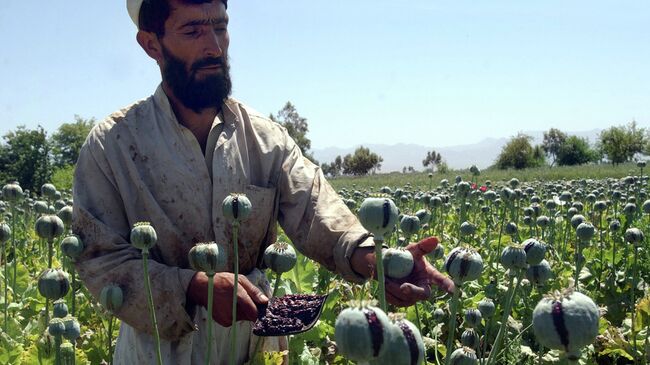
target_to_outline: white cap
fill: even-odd
[[[135,25],[139,28],[139,26],[138,22],[140,9],[143,2],[143,0],[126,0],[127,5],[127,9],[130,16]]]

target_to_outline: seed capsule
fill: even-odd
[[[446,317],[446,315],[445,311],[441,308],[438,308],[434,310],[433,315],[434,320],[439,323],[445,321]]]
[[[157,235],[155,229],[151,226],[149,222],[139,222],[135,223],[130,233],[130,240],[132,245],[140,250],[147,251],[155,245],[157,240]]]
[[[55,198],[55,195],[57,191],[55,186],[50,183],[46,183],[41,186],[41,195],[51,200]]]
[[[493,316],[496,310],[494,302],[489,298],[485,298],[478,302],[477,307],[480,312],[481,312],[482,316],[482,317],[489,318]]]
[[[580,358],[582,348],[592,343],[598,334],[599,316],[599,310],[595,303],[587,296],[578,292],[569,292],[562,294],[558,293],[544,298],[538,303],[533,312],[533,329],[538,342],[548,348],[565,351],[569,360],[576,360]]]
[[[100,303],[104,308],[110,312],[114,313],[118,311],[121,307],[123,303],[123,292],[120,286],[116,284],[111,284],[102,288],[99,299]]]
[[[414,365],[421,364],[424,357],[424,343],[420,332],[415,325],[405,319],[401,319],[391,324],[389,328],[385,331],[386,337],[386,351],[372,364],[401,365]]]
[[[527,268],[527,259],[526,252],[521,246],[515,245],[511,245],[504,248],[501,255],[500,261],[503,266],[507,269],[512,270],[519,270]]]
[[[18,182],[13,182],[3,186],[2,191],[2,195],[4,199],[9,202],[15,203],[22,199],[23,195],[23,191]]]
[[[457,365],[474,365],[478,364],[477,356],[474,350],[468,347],[463,347],[455,350],[450,356],[450,364]]]
[[[353,307],[347,308],[340,312],[335,323],[335,336],[337,347],[340,353],[347,358],[354,361],[367,361],[382,356],[386,349],[386,338],[385,333],[391,324],[387,316],[381,309],[371,306],[364,306],[362,307]]]
[[[646,200],[643,204],[642,207],[643,212],[646,214],[650,214],[650,200]]]
[[[228,196],[223,200],[222,207],[222,211],[225,218],[231,223],[240,222],[247,219],[250,215],[252,210],[252,205],[249,199],[243,194],[233,193]]]
[[[38,218],[35,224],[35,230],[38,236],[43,239],[52,240],[62,234],[64,230],[64,224],[62,220],[57,216],[52,214],[47,214],[49,215],[44,215]]]
[[[444,257],[444,247],[443,245],[439,243],[431,252],[426,255],[432,260],[435,261]]]
[[[217,272],[225,270],[227,258],[227,256],[224,250],[219,248],[217,244],[213,242],[207,243],[199,243],[190,249],[188,256],[189,263],[192,268],[197,271],[203,271],[209,276],[213,275]]]
[[[473,223],[469,222],[466,221],[461,224],[460,229],[460,234],[463,236],[468,236],[473,235],[476,233],[477,227]]]
[[[417,216],[403,215],[400,221],[400,228],[404,234],[408,236],[417,233],[421,227],[420,220]]]
[[[290,271],[295,265],[297,261],[297,256],[293,247],[287,243],[278,241],[265,249],[263,258],[264,264],[274,272],[278,274]]]
[[[576,214],[571,217],[570,222],[573,228],[576,229],[582,223],[586,221],[586,219],[583,215],[577,214]]]
[[[526,277],[532,284],[537,285],[544,285],[548,280],[552,278],[553,273],[549,264],[546,260],[542,260],[538,265],[532,265],[527,269],[526,273]]]
[[[397,207],[391,199],[387,198],[366,198],[362,203],[358,212],[359,219],[364,228],[378,238],[382,238],[386,235],[392,232],[394,227],[397,222],[399,213]]]
[[[624,235],[625,241],[634,245],[638,245],[643,243],[645,238],[643,232],[638,228],[631,228],[627,229]]]
[[[3,223],[0,223],[0,243],[3,243],[7,241],[11,236],[11,229],[9,225],[8,226],[5,222],[1,222]]]
[[[69,316],[64,319],[64,325],[65,329],[63,335],[63,337],[70,341],[74,343],[80,336],[80,325],[78,321],[73,317]]]
[[[63,222],[65,226],[69,226],[71,224],[72,220],[72,216],[73,210],[72,206],[63,206],[57,213],[57,215]]]
[[[505,233],[509,235],[513,235],[517,233],[518,232],[518,228],[515,222],[510,222],[506,224],[504,229]]]
[[[67,342],[60,344],[61,362],[61,363],[66,365],[69,364],[74,364],[75,362],[75,352],[73,344],[68,342]]]
[[[473,349],[477,349],[479,347],[480,343],[480,337],[476,331],[472,328],[471,328],[464,330],[461,336],[461,343],[462,345]]]
[[[66,295],[70,288],[68,274],[60,269],[45,269],[40,275],[38,281],[38,289],[40,294],[44,297],[53,300],[60,299]]]
[[[478,327],[480,325],[482,318],[482,313],[477,309],[467,309],[464,314],[465,322],[464,322],[467,327],[474,328]]]
[[[595,233],[595,228],[592,224],[587,222],[583,222],[578,225],[576,229],[576,234],[579,240],[583,243],[588,243],[593,237]]]
[[[546,246],[543,242],[533,238],[529,238],[523,242],[524,251],[526,252],[526,260],[529,265],[536,265],[540,263],[544,258],[546,250]]]
[[[391,278],[400,279],[407,277],[412,272],[414,265],[414,260],[411,252],[406,250],[403,248],[387,248],[383,254],[383,263],[386,275]]]
[[[466,281],[476,280],[481,274],[483,270],[483,263],[481,255],[473,249],[468,247],[456,247],[448,255],[445,262],[445,269],[456,284],[459,285]]]
[[[424,209],[419,209],[415,214],[419,219],[421,224],[425,224],[430,222],[431,217],[431,213],[428,210]],[[425,205],[428,205],[430,201],[430,196],[426,195],[425,196],[425,200],[429,199],[427,200],[429,201],[425,201]]]
[[[54,317],[61,318],[65,318],[68,314],[68,308],[66,303],[64,299],[59,299],[54,302],[53,309],[53,313]]]
[[[62,318],[52,318],[49,323],[48,326],[48,330],[49,334],[56,337],[57,336],[62,336],[65,331],[65,327],[64,322]]]
[[[70,235],[65,238],[61,241],[60,248],[64,255],[65,255],[74,261],[83,253],[84,247],[82,240],[78,236],[74,235]]]

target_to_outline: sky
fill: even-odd
[[[476,143],[488,137],[509,137],[521,131],[547,130],[552,127],[571,132],[622,125],[634,120],[642,127],[650,127],[650,1],[552,0],[527,1],[343,0],[317,1],[279,0],[229,0],[230,55],[234,97],[266,115],[277,112],[289,100],[309,123],[312,148],[350,147],[362,144],[411,143],[439,147]],[[1,0],[0,15],[0,136],[22,124],[31,129],[41,125],[51,134],[62,123],[74,121],[74,115],[101,120],[114,111],[152,94],[160,81],[160,70],[135,41],[136,29],[127,14],[125,0],[67,0],[63,1]]]

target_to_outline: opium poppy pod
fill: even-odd
[[[386,275],[391,278],[400,279],[407,277],[412,272],[414,265],[414,258],[410,251],[403,248],[387,248],[383,254],[383,263]]]
[[[335,337],[338,351],[349,360],[358,361],[369,361],[377,358],[383,355],[387,348],[387,332],[392,324],[384,312],[379,308],[372,306],[363,305],[360,307],[353,307],[347,308],[340,312],[335,323]]]
[[[381,238],[392,232],[397,222],[399,213],[395,203],[389,198],[366,198],[362,203],[359,209],[358,214],[360,221],[365,229],[366,229],[376,237]]]
[[[0,243],[3,243],[7,241],[11,236],[11,229],[9,225],[8,226],[5,222],[1,222],[3,223],[0,223]]]
[[[50,183],[46,183],[41,186],[41,195],[44,196],[49,199],[53,199],[54,198],[57,191],[56,187],[52,184]]]
[[[448,255],[445,262],[445,269],[456,284],[459,285],[464,282],[477,279],[481,274],[483,270],[483,261],[481,255],[473,249],[468,247],[456,247]]]
[[[494,302],[489,298],[485,298],[483,299],[477,303],[477,307],[480,312],[482,316],[488,318],[493,316],[496,310]]]
[[[536,265],[540,263],[544,258],[546,251],[546,245],[542,242],[534,238],[529,238],[523,242],[524,250],[526,254],[526,260],[528,264],[532,265]]]
[[[478,360],[476,354],[474,350],[468,347],[464,347],[457,349],[451,354],[450,359],[450,363],[454,365],[474,365],[478,364]]]
[[[249,199],[243,194],[231,194],[223,200],[222,206],[222,210],[225,218],[232,223],[236,222],[240,222],[246,219],[250,216],[252,209],[252,205]]]
[[[74,343],[80,336],[80,325],[78,321],[73,317],[69,316],[63,319],[65,328],[63,333],[63,337],[70,341]]]
[[[576,228],[576,234],[578,238],[580,241],[585,243],[590,241],[593,237],[595,233],[595,228],[592,224],[587,222],[584,222],[579,224]]]
[[[123,302],[123,292],[120,286],[116,284],[110,284],[101,289],[100,295],[100,299],[99,297],[100,304],[110,312],[114,313],[119,310],[122,306]]]
[[[149,222],[139,222],[135,223],[130,233],[130,240],[132,245],[137,248],[141,250],[148,250],[156,245],[157,239],[157,235],[155,229],[151,226]]]
[[[374,363],[379,364],[402,365],[416,365],[421,364],[424,357],[424,343],[420,332],[415,325],[405,319],[400,319],[391,324],[385,333],[387,338],[386,349],[381,357]]]
[[[624,234],[625,241],[634,245],[638,245],[643,243],[644,239],[645,239],[644,234],[639,228],[628,228]]]
[[[292,246],[285,242],[276,242],[265,249],[263,258],[265,265],[274,272],[280,274],[291,270],[295,265],[297,261],[297,256],[295,251]]]
[[[3,199],[9,202],[16,202],[23,198],[23,191],[18,182],[13,182],[3,186],[2,191]]]
[[[478,327],[480,325],[482,318],[482,314],[480,310],[476,309],[467,309],[464,314],[465,320],[464,324],[465,323],[467,327],[474,328]]]
[[[70,288],[69,275],[60,269],[45,269],[38,278],[38,289],[40,294],[44,297],[53,300],[59,299],[65,296],[68,292]]]
[[[49,334],[56,337],[57,336],[61,336],[63,335],[65,331],[65,327],[64,320],[61,318],[56,318],[56,317],[51,319],[48,325],[48,330]]]
[[[533,312],[533,330],[538,342],[548,348],[564,351],[570,360],[576,360],[580,358],[582,348],[592,343],[598,334],[599,324],[599,310],[593,300],[580,292],[567,292],[562,294],[558,293],[544,298],[538,303]]]
[[[57,216],[62,220],[65,225],[70,225],[72,221],[72,219],[73,207],[71,206],[66,205],[59,209],[58,213],[57,211]]]
[[[75,260],[83,253],[84,247],[82,240],[78,236],[74,235],[71,235],[64,238],[61,242],[60,247],[62,252],[71,259]]]
[[[220,248],[219,245],[214,242],[207,243],[199,243],[190,249],[188,256],[189,263],[192,268],[197,271],[202,271],[209,275],[213,275],[217,272],[223,271],[226,267],[227,257],[225,250]]]
[[[529,266],[526,272],[526,277],[532,284],[539,285],[544,285],[548,280],[552,278],[553,274],[550,265],[546,260],[542,260],[539,264]]]
[[[56,300],[53,305],[53,313],[54,317],[61,318],[65,318],[68,314],[68,308],[66,303],[64,299],[60,299]]]
[[[521,246],[517,245],[511,245],[504,248],[501,255],[500,261],[503,266],[507,269],[512,270],[519,270],[527,268],[527,258],[525,250]]]
[[[420,217],[413,215],[403,215],[400,221],[400,228],[405,235],[411,235],[417,233],[421,226]]]
[[[57,216],[52,214],[47,214],[49,215],[44,215],[38,218],[35,224],[35,230],[38,236],[44,239],[51,240],[63,234],[64,230],[64,224],[62,220]]]

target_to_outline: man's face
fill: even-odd
[[[163,58],[160,62],[164,81],[182,104],[196,112],[213,107],[218,108],[231,93],[231,82],[229,71],[228,55],[229,37],[227,29],[228,19],[224,4],[218,0],[204,4],[182,4],[175,0],[170,0],[171,13],[165,24],[165,34],[160,39]]]

